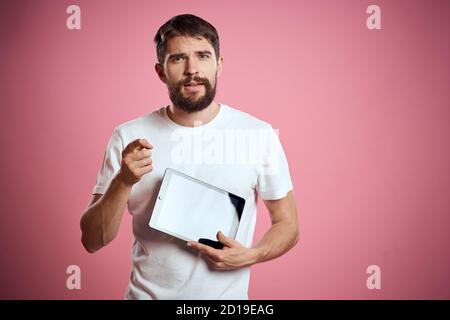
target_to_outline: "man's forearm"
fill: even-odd
[[[101,198],[87,209],[82,218],[80,223],[82,231],[82,242],[85,248],[90,252],[94,252],[112,241],[117,234],[122,218],[132,187],[132,185],[126,184],[116,175],[112,180],[108,188]]]
[[[297,243],[299,238],[298,231],[298,226],[296,221],[279,221],[281,222],[274,223],[271,227],[265,234],[258,244],[252,248],[254,250],[256,257],[256,263],[257,263],[273,259],[280,256],[292,248]]]

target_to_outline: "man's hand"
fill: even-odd
[[[139,181],[143,175],[153,170],[151,155],[151,150],[154,147],[145,139],[137,139],[132,142],[123,150],[122,155],[122,159],[120,171],[118,174],[118,178],[127,185],[132,185]]]
[[[190,240],[187,244],[188,246],[204,253],[215,269],[220,270],[231,270],[249,266],[257,262],[258,254],[255,248],[247,248],[234,239],[227,237],[220,231],[217,234],[217,239],[224,245],[224,249],[215,249],[209,246],[196,242]]]

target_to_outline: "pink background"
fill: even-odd
[[[107,247],[93,255],[86,253],[80,243],[79,220],[91,197],[91,193],[109,136],[116,125],[159,108],[169,102],[167,91],[154,72],[156,57],[152,39],[159,26],[174,15],[188,12],[201,16],[215,25],[220,32],[224,70],[219,82],[218,101],[243,110],[269,122],[278,129],[289,161],[299,212],[301,239],[299,244],[285,256],[253,267],[250,291],[251,299],[381,299],[450,298],[449,230],[450,225],[449,56],[449,1],[187,1],[22,1],[0,1],[0,53],[1,151],[0,298],[122,299],[130,271],[131,217],[126,215],[117,238]],[[77,3],[81,8],[82,29],[71,31],[66,28],[66,6]],[[378,4],[382,11],[382,30],[367,30],[366,9],[369,4]],[[80,265],[82,289],[70,291],[66,287],[66,267],[72,264]],[[382,290],[368,290],[366,268],[374,263],[382,268]],[[271,224],[264,205],[260,202],[255,242]]]

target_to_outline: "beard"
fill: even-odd
[[[214,88],[210,82],[207,78],[202,78],[197,76],[188,78],[184,80],[178,82],[173,86],[168,85],[169,95],[171,100],[175,107],[177,107],[186,112],[189,113],[200,111],[208,107],[215,98],[217,82],[217,74],[215,75]],[[204,95],[200,97],[196,97],[201,93],[197,92],[187,92],[187,95],[183,95],[182,90],[184,85],[190,81],[194,81],[203,85],[205,89]]]

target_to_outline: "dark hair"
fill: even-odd
[[[192,14],[184,14],[172,17],[172,18],[160,27],[154,38],[154,41],[156,45],[157,59],[160,64],[164,63],[165,54],[167,41],[172,38],[178,36],[187,36],[196,37],[200,36],[206,39],[213,46],[217,60],[220,56],[219,41],[219,37],[216,29],[208,22]]]

